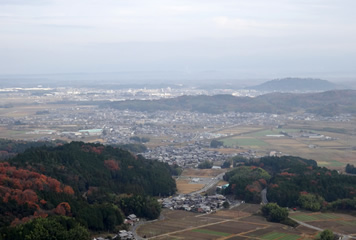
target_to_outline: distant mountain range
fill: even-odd
[[[249,87],[246,89],[252,89],[260,91],[273,92],[308,92],[325,91],[338,89],[342,89],[343,87],[339,85],[333,83],[326,80],[307,78],[286,78],[282,79],[278,79],[269,81],[255,86]]]
[[[146,111],[150,112],[162,110],[170,110],[174,111],[181,110],[206,113],[217,114],[231,111],[234,112],[261,112],[282,114],[300,111],[304,111],[321,115],[328,116],[338,115],[342,113],[356,113],[356,90],[333,90],[329,91],[316,93],[270,93],[253,98],[247,97],[237,97],[230,95],[222,95],[208,96],[204,95],[196,96],[183,96],[171,99],[149,100],[138,100],[104,103],[104,107],[109,107],[123,110],[128,109],[138,111]]]

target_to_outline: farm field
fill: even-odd
[[[283,154],[298,156],[309,159],[314,159],[322,166],[328,167],[339,170],[343,170],[347,163],[356,164],[356,152],[355,148],[356,144],[355,129],[351,123],[323,123],[322,128],[318,122],[298,123],[294,122],[293,124],[288,124],[287,128],[265,128],[248,133],[247,131],[243,134],[239,134],[231,137],[221,138],[220,141],[223,141],[225,146],[231,151],[235,148],[236,153],[250,149],[254,150],[260,155],[265,155],[272,151],[280,152]],[[294,135],[298,135],[301,130],[320,134],[333,138],[330,140],[325,140],[297,137],[277,136],[284,132]],[[246,126],[247,130],[252,128]],[[239,127],[240,131],[243,127]]]
[[[177,211],[163,210],[164,220],[149,223],[139,227],[138,232],[139,236],[146,236],[146,238],[163,240],[164,239],[192,239],[205,240],[226,239],[233,240],[252,239],[250,238],[265,240],[283,240],[312,239],[317,235],[317,231],[308,229],[305,231],[302,227],[299,231],[299,227],[295,229],[280,224],[268,222],[262,217],[258,215],[253,215],[260,207],[260,205],[248,204],[243,204],[238,207],[228,210],[223,210],[210,214],[199,214],[182,211]]]
[[[293,213],[289,215],[291,218],[311,225],[317,227],[324,229],[328,228],[337,233],[346,234],[351,235],[356,234],[356,217],[344,214],[328,213]]]
[[[210,180],[212,178],[224,172],[226,172],[226,170],[222,169],[184,169],[184,170],[181,175],[176,181],[178,192],[180,194],[187,194],[201,189],[205,186],[206,182]],[[194,178],[199,178],[199,182],[194,182],[190,181]]]
[[[200,184],[190,183],[190,181],[189,180],[179,179],[177,181],[176,179],[177,189],[177,193],[180,194],[187,194],[201,189],[205,186],[204,184]]]
[[[256,138],[250,138],[234,137],[232,138],[223,139],[224,145],[229,146],[227,147],[240,146],[248,146],[252,148],[265,146],[269,144],[260,139]]]
[[[188,177],[215,177],[224,172],[226,172],[226,170],[224,169],[200,169],[186,168],[188,169],[184,169],[184,170],[181,175],[181,176]]]

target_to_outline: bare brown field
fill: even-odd
[[[176,239],[193,240],[213,240],[219,238],[216,236],[207,234],[196,232],[188,231],[184,231],[186,232],[183,232],[172,235],[172,238],[170,239]]]
[[[215,177],[220,174],[227,171],[224,169],[193,169],[189,168],[191,169],[184,169],[183,173],[181,174],[182,176],[193,177]]]
[[[144,236],[151,237],[164,234],[173,233],[179,231],[183,231],[201,226],[203,226],[221,221],[222,220],[210,218],[203,218],[197,217],[199,214],[192,213],[184,211],[180,211],[170,211],[173,212],[180,212],[172,215],[168,213],[168,216],[165,215],[167,211],[164,212],[165,219],[161,221],[151,222],[139,227],[137,232],[140,236]]]
[[[314,213],[306,212],[300,212],[298,213],[293,213],[290,215],[291,217],[301,221],[306,222],[311,225],[324,229],[328,228],[335,232],[350,235],[356,234],[356,217],[347,214],[333,213],[322,213],[318,212]]]
[[[202,228],[202,229],[206,229],[214,231],[227,233],[232,234],[244,233],[255,229],[261,227],[265,227],[268,225],[265,225],[249,223],[241,221],[238,222],[234,221],[228,221],[230,222],[219,223],[221,224],[216,224]]]
[[[168,239],[190,239],[211,240],[220,239],[241,240],[249,238],[254,238],[258,239],[265,238],[265,234],[278,233],[284,236],[292,237],[292,239],[312,239],[317,235],[317,230],[307,229],[303,227],[293,228],[276,223],[267,222],[262,216],[250,214],[254,211],[254,213],[260,209],[260,205],[252,204],[243,204],[238,207],[230,210],[223,210],[210,214],[198,214],[182,211],[174,211],[164,210],[163,215],[165,216],[164,220],[153,222],[139,227],[138,232],[141,237],[143,234],[152,239],[157,239],[161,240]],[[242,212],[245,216],[241,216]],[[241,210],[247,210],[243,212]]]
[[[251,132],[263,130],[265,128],[257,127],[250,127],[241,126],[237,127],[229,128],[222,130],[220,130],[214,133],[224,134],[228,134],[235,135],[249,133]]]
[[[187,194],[201,189],[206,185],[202,184],[198,184],[190,183],[190,181],[188,180],[179,179],[177,180],[176,181],[177,189],[177,193],[180,194]]]
[[[150,140],[147,144],[146,142],[146,146],[150,148],[154,148],[159,146],[163,146],[170,145],[172,140],[173,140],[173,138],[166,136],[167,137],[161,136],[159,137],[150,137]]]
[[[346,146],[345,145],[345,144],[338,141],[316,141],[312,143],[320,147],[336,147],[334,148],[341,147],[348,147]]]
[[[350,235],[356,234],[356,224],[354,221],[353,223],[350,221],[343,221],[337,220],[339,221],[326,221],[308,222],[308,224],[324,229],[329,229],[335,232]]]
[[[305,139],[301,140],[289,139],[264,139],[263,140],[271,145],[267,148],[262,148],[266,151],[274,150],[279,151],[283,153],[301,157],[304,158],[316,160],[318,162],[322,163],[322,166],[324,166],[335,169],[342,170],[347,163],[352,163],[356,164],[356,151],[349,149],[343,149],[344,145],[338,141],[318,141]],[[309,145],[317,145],[317,148],[310,148]],[[339,148],[330,148],[331,146],[335,146]]]
[[[246,217],[251,215],[250,213],[241,211],[223,210],[221,210],[216,212],[213,214],[208,215],[210,216],[205,216],[203,215],[199,217],[206,217],[220,219],[226,220],[227,219],[232,219]]]
[[[59,107],[63,107],[63,105],[56,105],[38,104],[40,105],[21,106],[19,106],[11,108],[1,109],[0,115],[8,117],[22,117],[31,115],[35,115],[37,111],[45,110],[54,111]]]
[[[236,207],[232,209],[229,210],[232,211],[236,211],[249,213],[251,214],[256,213],[260,210],[261,206],[257,204],[253,204],[245,203],[246,204],[242,204],[237,207]]]

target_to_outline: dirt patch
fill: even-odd
[[[261,208],[261,205],[257,204],[253,204],[243,203],[245,204],[240,204],[239,206],[232,209],[229,211],[239,211],[253,214],[259,212]]]
[[[222,237],[219,236],[211,235],[204,233],[195,232],[191,231],[187,231],[172,235],[173,236],[176,238],[180,239],[189,240],[212,240],[217,239]],[[173,239],[175,238],[171,238],[169,239]]]
[[[184,180],[178,179],[180,180],[176,180],[177,190],[178,194],[187,194],[201,189],[206,185],[202,184],[193,184],[188,180]]]
[[[249,213],[244,212],[240,211],[222,210],[220,211],[215,212],[217,213],[207,215],[205,216],[210,217],[224,219],[231,219],[245,217],[252,215]]]
[[[225,222],[220,224],[210,225],[212,226],[205,227],[202,229],[207,229],[209,230],[222,232],[231,234],[235,234],[242,233],[256,229],[262,227],[259,225],[253,225],[255,224],[241,222],[229,221],[230,222]]]
[[[336,232],[349,235],[356,234],[356,225],[349,221],[338,220],[336,221],[324,221],[308,222],[308,224],[324,229],[329,229],[335,232]]]
[[[222,169],[185,169],[182,174],[182,176],[193,177],[215,177],[220,174],[224,172],[226,172],[226,170]]]
[[[219,219],[195,217],[201,214],[195,214],[190,212],[182,211],[172,211],[171,210],[172,214],[166,214],[164,220],[160,221],[152,222],[144,225],[138,228],[138,235],[142,236],[146,235],[147,237],[151,237],[169,233],[176,234],[173,232],[179,231],[183,231],[186,229],[190,229],[195,227],[204,226],[204,225],[216,223],[222,221]]]

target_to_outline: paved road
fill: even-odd
[[[198,194],[204,192],[208,190],[218,183],[218,182],[222,180],[225,173],[226,172],[223,172],[212,179],[201,189],[197,191],[190,193],[191,194]]]
[[[263,204],[267,204],[268,203],[267,196],[267,188],[264,188],[261,192],[262,202]]]
[[[223,172],[212,179],[201,189],[197,191],[190,193],[191,194],[198,194],[204,192],[208,190],[218,183],[218,182],[222,180],[225,173],[226,172]],[[149,222],[157,221],[158,220],[154,220],[152,221],[141,221],[135,224],[131,229],[132,233],[133,232],[135,239],[139,239],[140,240],[144,239],[137,234],[137,228],[140,226],[145,224]],[[163,217],[162,213],[159,220],[163,220],[164,219],[164,215]]]
[[[145,238],[140,237],[137,233],[137,228],[140,226],[145,224],[146,223],[148,222],[144,221],[139,221],[138,223],[134,223],[136,224],[130,229],[133,234],[135,239],[139,240],[143,240]]]

